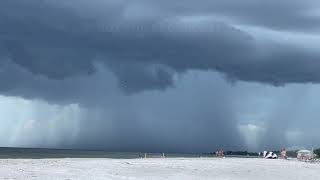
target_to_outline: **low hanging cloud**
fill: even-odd
[[[256,35],[251,33],[217,17],[235,13],[239,13],[234,3],[217,1],[200,3],[193,8],[193,3],[187,0],[182,7],[187,6],[182,12],[164,8],[168,5],[164,1],[158,10],[159,16],[130,18],[129,13],[133,16],[140,13],[129,9],[140,7],[148,9],[158,4],[150,2],[143,6],[144,2],[124,3],[118,3],[94,1],[88,4],[104,5],[105,11],[117,8],[119,12],[111,11],[105,14],[92,12],[84,7],[89,2],[63,4],[59,2],[34,0],[29,2],[9,1],[1,2],[1,29],[0,43],[2,59],[8,59],[12,62],[37,75],[42,75],[52,79],[61,79],[81,75],[89,75],[95,72],[94,63],[99,62],[103,63],[115,73],[121,83],[127,83],[124,90],[131,92],[136,92],[149,89],[162,89],[172,85],[172,77],[174,73],[180,73],[190,70],[218,71],[235,80],[252,81],[272,84],[303,83],[318,83],[320,79],[317,69],[319,69],[319,53],[303,48],[299,43],[289,44],[273,41],[273,37],[266,38],[263,43]],[[306,10],[308,3],[301,7],[299,1],[294,1],[285,16],[298,16],[294,13],[296,9]],[[199,9],[204,5],[221,7],[219,11],[213,8],[212,15],[199,15]],[[278,11],[274,2],[269,2],[270,14]],[[244,1],[243,7],[259,7],[256,3]],[[166,17],[160,13],[161,9],[173,12]],[[240,24],[241,20],[234,19],[232,24]],[[242,19],[253,14],[244,14]],[[179,4],[173,3],[173,7],[179,7]],[[257,12],[257,21],[261,18]],[[281,7],[288,4],[280,3]],[[274,23],[279,19],[274,17]],[[251,26],[257,26],[252,21]]]

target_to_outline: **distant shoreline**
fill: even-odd
[[[123,159],[131,159],[146,158],[144,157],[151,158],[180,158],[178,157],[185,158],[198,158],[202,157],[203,158],[207,157],[212,158],[216,156],[210,153],[155,153],[151,152],[147,153],[143,152],[114,152],[103,150],[92,150],[70,149],[61,149],[39,148],[20,148],[4,147],[0,147],[0,159],[48,159],[71,158],[100,158]],[[257,158],[257,156],[230,155],[225,156],[227,157],[250,158]]]

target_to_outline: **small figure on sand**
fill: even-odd
[[[285,149],[281,149],[281,153],[280,151],[281,157],[283,159],[287,159],[287,150]]]
[[[222,149],[218,150],[215,152],[215,153],[217,157],[224,157],[224,150]]]

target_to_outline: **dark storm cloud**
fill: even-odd
[[[232,19],[238,24],[246,21],[252,25],[260,25],[255,22],[260,22],[269,28],[281,28],[280,24],[284,25],[289,31],[307,25],[294,22],[298,27],[291,27],[290,22],[299,18],[308,18],[302,13],[311,9],[311,4],[316,8],[317,3],[313,1],[303,3],[296,1],[272,2],[248,1],[237,3],[221,1],[205,1],[198,3],[191,1],[185,1],[177,3],[145,1],[112,3],[114,1],[98,1],[63,4],[58,2],[32,0],[34,1],[1,1],[1,28],[0,45],[3,58],[7,58],[34,74],[44,75],[49,78],[58,79],[84,74],[92,74],[94,70],[94,61],[100,61],[110,67],[115,67],[114,72],[122,82],[126,82],[127,90],[136,92],[145,89],[151,89],[164,88],[172,84],[172,72],[183,72],[189,70],[212,70],[221,72],[236,80],[253,81],[274,84],[299,83],[311,82],[316,83],[320,81],[318,70],[319,64],[314,60],[319,58],[319,54],[309,52],[299,46],[270,42],[263,46],[259,43],[253,35],[223,22],[211,19],[201,20],[201,14],[205,15],[211,11],[213,15],[219,15]],[[149,18],[142,18],[138,11],[134,9],[142,10],[150,8],[159,8],[155,12],[156,16]],[[84,8],[90,4],[102,5],[107,14],[96,13],[90,7]],[[154,63],[160,65],[152,74],[145,66],[152,67]],[[297,21],[304,23],[312,20],[314,16],[310,16],[308,21],[303,20]],[[320,23],[312,22],[313,27]],[[100,13],[98,6],[91,6],[97,9]],[[290,23],[286,25],[281,21]],[[261,54],[262,49],[265,53]],[[165,15],[166,11],[170,11]]]
[[[38,0],[1,0],[0,5],[0,94],[7,96],[18,96],[28,99],[40,99],[56,104],[67,104],[76,103],[88,111],[88,115],[79,120],[80,133],[75,144],[61,145],[74,147],[97,148],[101,147],[117,150],[144,150],[199,151],[210,151],[217,147],[236,148],[244,148],[242,139],[237,132],[239,107],[233,107],[233,98],[253,89],[230,93],[230,87],[219,79],[213,79],[212,72],[199,76],[207,81],[192,77],[207,71],[217,71],[228,79],[276,85],[283,85],[291,83],[320,83],[320,53],[316,51],[317,41],[307,41],[306,35],[318,38],[317,33],[320,24],[316,13],[319,3],[314,0],[305,1],[291,0],[280,1],[245,0],[237,2],[231,0],[193,1],[189,0],[173,1],[140,0],[135,1],[119,0],[72,0],[68,1]],[[297,38],[286,41],[279,38],[288,34]],[[187,75],[186,81],[179,84],[181,75]],[[273,145],[267,138],[263,144]],[[284,136],[280,129],[275,134]],[[272,132],[272,122],[267,132]],[[119,88],[128,93],[123,95]],[[167,91],[152,91],[162,89]],[[273,119],[280,119],[277,115]]]

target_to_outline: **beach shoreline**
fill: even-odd
[[[50,179],[94,179],[98,180],[103,179],[178,179],[198,179],[237,180],[257,180],[261,179],[266,180],[299,180],[301,179],[316,180],[320,179],[320,164],[316,164],[301,162],[294,160],[270,160],[254,158],[250,159],[242,158],[158,158],[136,159],[104,159],[100,158],[90,159],[75,159],[67,158],[65,159],[0,159],[0,179],[41,179],[45,180]]]

